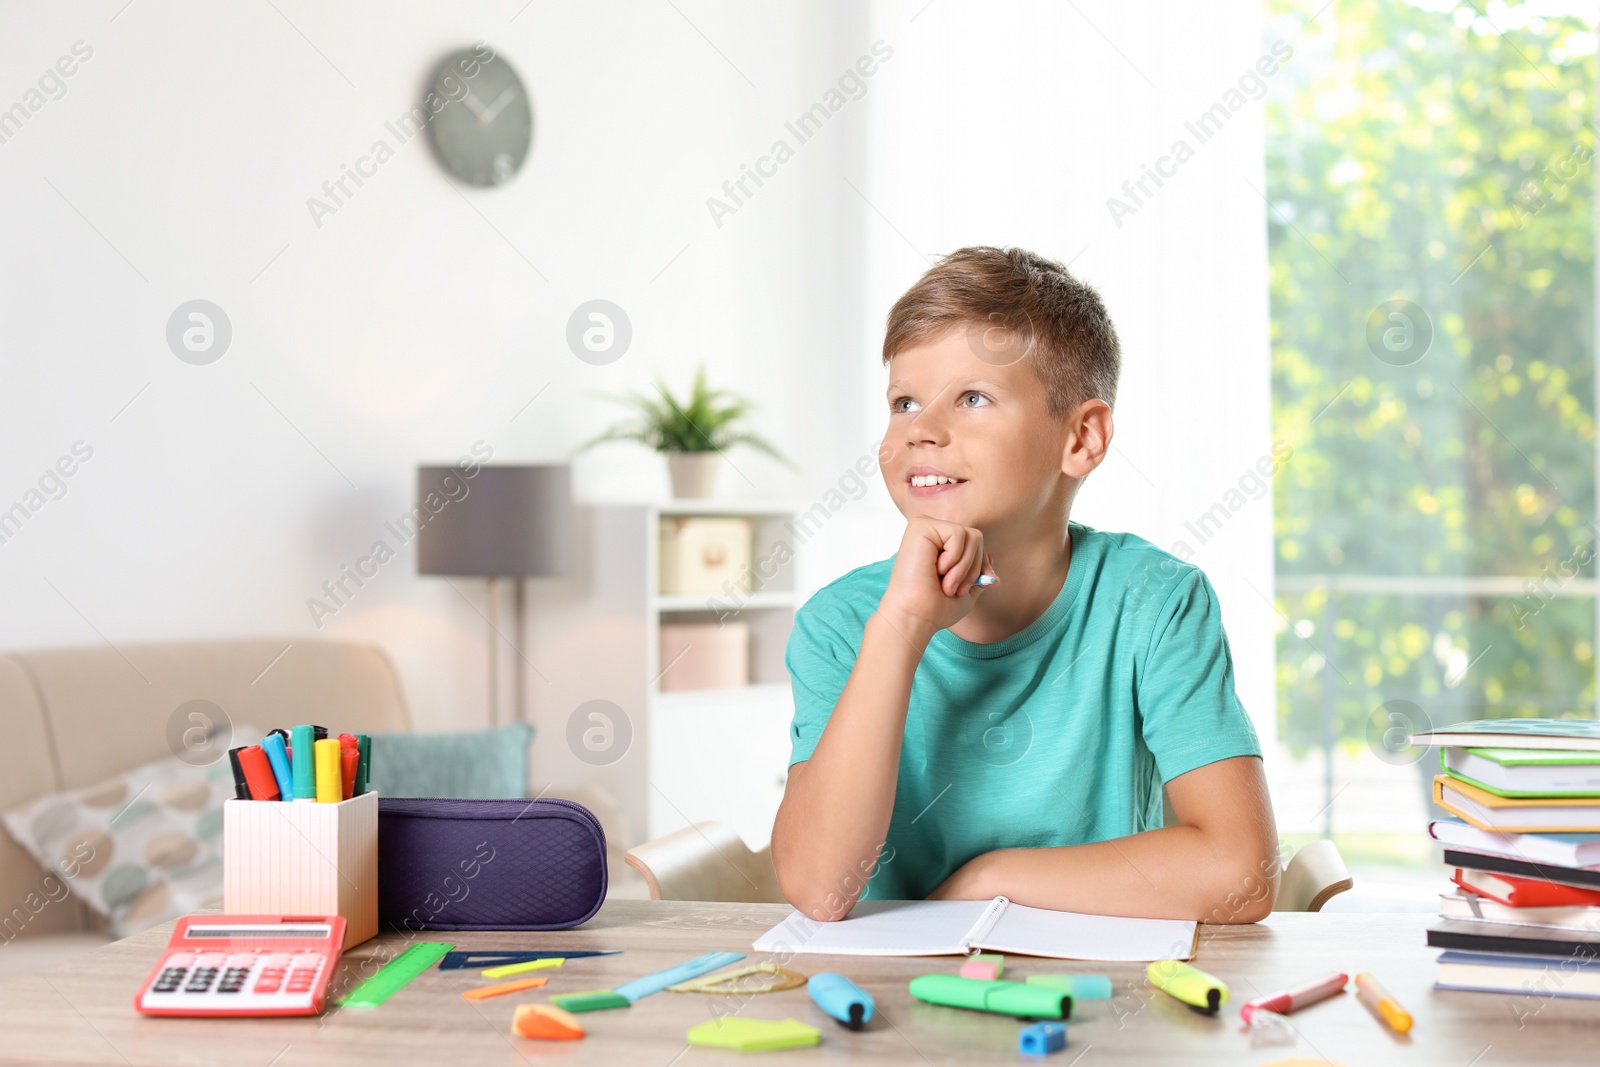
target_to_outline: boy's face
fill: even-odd
[[[1068,420],[1048,415],[1044,385],[1023,349],[987,348],[981,327],[957,327],[933,341],[901,351],[892,357],[887,395],[889,418],[881,460],[882,473],[898,509],[908,518],[921,515],[972,526],[990,535],[1053,513],[1059,517],[1067,485],[1061,462],[1070,433]]]

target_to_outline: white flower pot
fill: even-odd
[[[714,452],[695,453],[669,452],[667,457],[673,497],[677,499],[704,499],[714,496],[715,477],[721,454]]]

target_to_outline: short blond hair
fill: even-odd
[[[1120,346],[1115,328],[1097,290],[1071,275],[1064,265],[1025,249],[970,245],[951,253],[921,276],[889,311],[882,354],[885,365],[899,352],[936,339],[958,325],[967,324],[985,329],[1004,326],[1024,349],[1046,389],[1047,410],[1054,418],[1062,417],[1086,400],[1098,398],[1113,408],[1120,371]]]

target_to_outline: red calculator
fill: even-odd
[[[287,1016],[320,1014],[324,1010],[327,987],[339,961],[347,921],[342,916],[316,917],[211,915],[181,917],[161,958],[134,999],[135,1010],[148,1015],[177,1016]]]

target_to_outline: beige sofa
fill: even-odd
[[[172,755],[168,726],[179,706],[196,699],[213,702],[235,723],[265,729],[298,722],[318,722],[349,732],[405,731],[411,727],[394,668],[384,651],[368,646],[309,640],[232,640],[54,649],[0,654],[0,810],[7,810],[51,792],[88,786],[143,763]],[[105,939],[95,915],[71,896],[33,912],[22,906],[32,893],[43,897],[46,872],[0,828],[0,982],[46,966]]]

